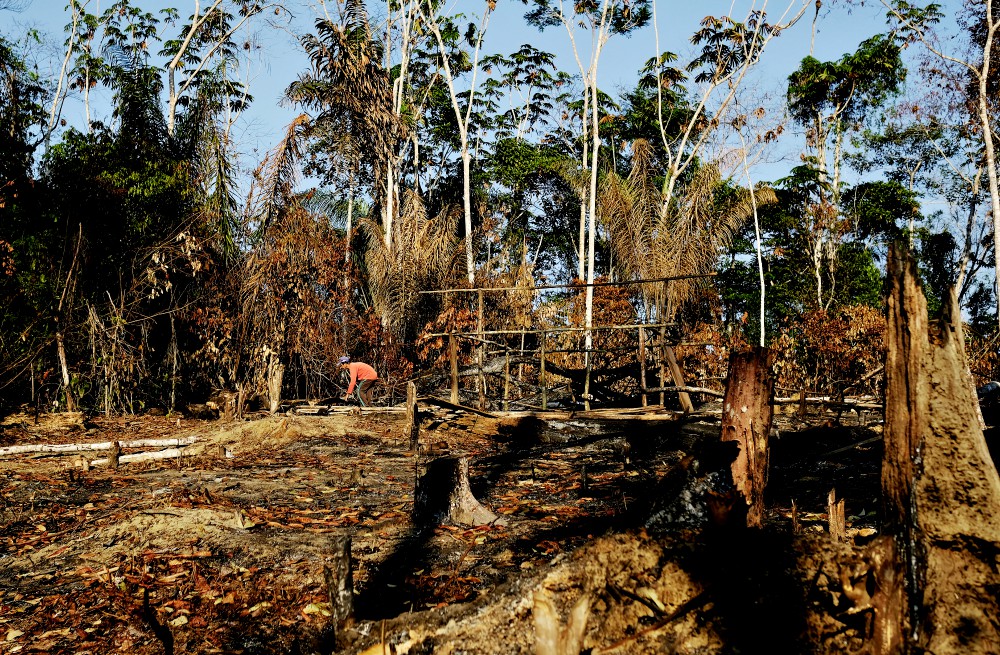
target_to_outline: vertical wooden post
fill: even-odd
[[[406,429],[405,434],[409,441],[409,449],[413,452],[417,452],[419,443],[419,427],[420,423],[419,410],[417,404],[416,384],[410,380],[406,387]]]
[[[746,353],[733,353],[730,358],[729,372],[723,404],[722,421],[722,441],[738,441],[741,452],[731,466],[734,484],[747,503],[747,526],[760,528],[763,524],[764,512],[763,495],[767,481],[769,461],[768,441],[773,415],[772,403],[774,386],[770,353],[766,348],[757,347]]]
[[[844,500],[837,497],[835,489],[831,489],[828,495],[828,518],[829,534],[832,540],[836,542],[841,542],[846,540],[846,520]]]
[[[546,374],[546,333],[543,329],[541,333],[540,348],[540,369],[539,382],[541,389],[542,402],[541,405],[543,410],[547,410],[547,397]]]
[[[454,404],[459,404],[458,372],[457,349],[457,341],[454,333],[449,334],[449,347],[451,387],[450,401]]]
[[[484,319],[483,292],[481,288],[477,292],[478,301],[477,314],[477,329],[479,341],[477,353],[478,370],[477,383],[477,388],[479,396],[479,409],[485,410],[486,406],[486,383],[485,376],[483,372],[485,343],[484,338]]]
[[[664,344],[664,351],[674,384],[679,387],[686,386],[682,371],[677,361],[673,350],[671,346]],[[689,394],[686,392],[678,392],[678,399],[685,414],[692,412],[694,407]]]
[[[646,392],[647,385],[646,376],[646,339],[645,328],[640,326],[639,329],[639,351],[640,369],[641,375],[640,379],[642,391],[641,400],[641,407],[648,407],[648,398]]]
[[[658,378],[659,382],[659,387],[662,389],[665,385],[665,357],[664,350],[666,343],[666,337],[665,326],[660,326],[660,339],[658,352],[659,354],[659,374]],[[665,406],[665,393],[661,391],[660,394],[659,403],[661,406]]]
[[[509,411],[510,374],[510,362],[509,351],[505,351],[504,383],[503,402],[503,411]]]

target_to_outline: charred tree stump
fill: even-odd
[[[746,353],[735,353],[731,356],[722,416],[722,441],[738,441],[741,452],[731,466],[734,485],[747,503],[747,526],[762,527],[764,510],[763,495],[767,481],[769,462],[768,438],[773,416],[772,402],[774,386],[770,354],[767,349],[758,347]]]
[[[414,522],[422,528],[446,522],[472,526],[491,525],[507,525],[506,521],[484,507],[472,494],[469,483],[469,466],[467,457],[443,457],[432,460],[427,466],[425,474],[418,479],[414,499]]]
[[[328,559],[329,563],[324,565],[323,569],[331,615],[330,620],[336,631],[353,618],[353,598],[354,594],[352,570],[351,547],[352,542],[350,536],[339,536],[332,539],[331,548]]]
[[[901,619],[892,626],[891,611],[876,607],[876,635],[884,634],[882,653],[932,652],[938,655],[996,653],[1000,638],[1000,600],[995,592],[1000,586],[1000,576],[996,564],[1000,555],[1000,478],[990,457],[976,413],[977,398],[970,383],[959,308],[954,292],[939,325],[928,326],[925,298],[919,284],[913,259],[904,251],[894,248],[889,259],[885,425],[882,473],[883,505],[886,531],[895,538],[899,589],[888,596],[900,597]]]

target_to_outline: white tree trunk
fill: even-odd
[[[1000,262],[1000,185],[997,168],[996,155],[993,139],[993,133],[987,101],[987,83],[990,73],[991,53],[994,38],[998,25],[993,22],[992,9],[992,2],[986,2],[987,21],[988,29],[983,52],[983,66],[978,79],[979,87],[978,109],[985,147],[987,176],[991,199],[991,205],[994,236],[994,250],[995,256]],[[1000,263],[996,267],[996,284],[997,298],[1000,299]],[[1000,300],[997,304],[997,320],[1000,325]]]
[[[462,143],[463,183],[463,198],[464,222],[466,237],[466,251],[467,275],[470,286],[475,286],[475,272],[474,249],[472,228],[470,177],[471,157],[468,148],[466,132],[463,128]]]

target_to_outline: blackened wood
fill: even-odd
[[[769,463],[768,439],[773,416],[772,400],[774,387],[774,377],[771,370],[771,357],[768,349],[759,347],[744,353],[733,353],[730,358],[728,377],[722,415],[722,441],[737,441],[740,445],[740,454],[731,466],[734,484],[747,503],[747,525],[754,527],[762,527],[764,507],[763,495],[767,482]]]

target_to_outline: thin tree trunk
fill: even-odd
[[[82,222],[78,227],[78,234],[74,252],[57,308],[57,317],[58,327],[56,334],[57,355],[60,365],[67,411],[75,411],[76,405],[72,391],[67,359],[65,349],[65,335],[64,331],[69,321],[69,313],[68,306],[72,304],[72,300],[75,284],[74,278],[80,249],[82,241]],[[64,314],[64,307],[67,308]]]

